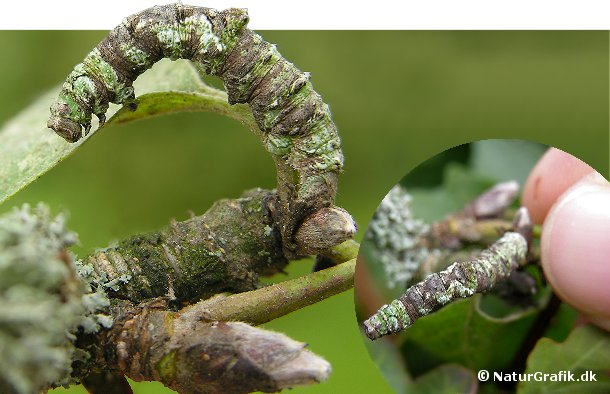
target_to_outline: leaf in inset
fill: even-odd
[[[473,170],[482,175],[492,179],[516,180],[522,187],[530,171],[547,148],[547,146],[527,141],[519,140],[491,139],[472,143],[470,163]]]
[[[563,343],[559,343],[547,338],[540,339],[528,357],[526,374],[557,374],[561,371],[568,371],[574,374],[574,380],[580,379],[582,374],[590,371],[596,374],[596,381],[551,381],[549,377],[546,381],[536,381],[532,380],[519,383],[519,394],[534,393],[610,393],[610,333],[590,325],[576,328]]]
[[[457,393],[464,394],[473,394],[477,392],[478,385],[478,381],[472,371],[459,365],[451,364],[445,364],[425,374],[418,378],[408,391],[409,394],[453,394]]]
[[[413,381],[407,369],[403,358],[395,344],[389,339],[385,338],[374,342],[366,340],[364,343],[372,359],[383,375],[388,383],[396,393],[412,393],[411,389]]]
[[[402,350],[407,360],[411,372],[416,376],[444,363],[457,363],[476,371],[481,369],[502,370],[510,364],[534,321],[537,313],[537,308],[529,308],[502,318],[494,318],[480,311],[478,305],[481,295],[472,298],[457,301],[446,306],[441,310],[418,320],[414,325],[407,330],[406,339],[402,346]]]

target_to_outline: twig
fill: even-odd
[[[88,376],[102,368],[115,374],[124,374],[136,381],[156,380],[181,393],[246,393],[254,391],[275,392],[285,388],[326,380],[330,372],[330,365],[325,360],[305,349],[305,344],[293,340],[282,334],[256,328],[240,322],[216,323],[203,322],[195,316],[186,316],[167,310],[167,305],[162,299],[136,306],[127,301],[115,300],[111,311],[116,320],[111,329],[100,333],[95,344],[88,349],[92,357],[87,364],[95,370],[87,371]]]
[[[354,259],[342,264],[295,279],[272,285],[258,290],[232,295],[219,295],[183,309],[182,315],[195,316],[207,321],[241,321],[257,325],[264,323],[323,300],[331,296],[352,288],[356,260]]]
[[[508,278],[513,271],[526,262],[528,247],[531,237],[531,223],[526,209],[522,208],[515,216],[514,224],[516,232],[507,232],[497,241],[487,249],[482,251],[477,259],[466,262],[456,262],[441,272],[431,274],[422,281],[411,287],[398,299],[387,305],[382,306],[377,313],[372,316],[363,323],[365,334],[373,340],[385,335],[402,331],[412,325],[419,318],[439,309],[443,306],[457,299],[469,297],[475,294],[489,291],[498,283]]]
[[[91,265],[98,276],[106,278],[106,287],[110,297],[129,300],[135,303],[157,297],[169,297],[179,304],[196,302],[222,292],[242,292],[259,288],[259,275],[270,275],[280,271],[287,265],[278,231],[275,227],[268,206],[276,196],[274,192],[260,189],[255,189],[244,193],[240,199],[225,199],[218,201],[203,215],[194,217],[183,222],[173,222],[166,228],[156,232],[134,236],[120,242],[116,245],[97,252],[85,259],[86,263]]]
[[[135,380],[157,380],[181,392],[190,392],[197,388],[198,392],[233,392],[232,385],[241,385],[241,379],[252,379],[243,386],[243,390],[274,391],[283,388],[323,380],[330,370],[325,361],[299,347],[299,352],[293,349],[297,345],[275,338],[279,334],[241,329],[236,337],[221,338],[208,323],[215,322],[239,321],[254,324],[261,324],[339,293],[352,287],[356,256],[360,245],[351,240],[335,246],[327,252],[337,262],[347,261],[328,269],[259,289],[232,295],[218,295],[175,312],[167,309],[172,298],[166,296],[147,301],[138,306],[130,300],[115,298],[112,302],[111,316],[114,322],[110,330],[90,335],[79,335],[80,346],[95,357],[76,363],[72,378],[103,375],[109,371],[115,376],[105,382],[114,385],[121,381],[115,377],[123,373]],[[214,366],[216,375],[205,383],[206,391],[202,391],[203,379],[196,384],[185,376],[188,371],[193,376],[207,376],[210,367],[193,364],[196,357],[189,354],[191,361],[180,361],[180,365],[172,368],[187,371],[182,378],[154,372],[167,369],[167,358],[173,352],[183,351],[182,346],[196,346],[198,356],[225,359],[225,353],[215,354],[216,350],[210,342],[223,338],[227,354],[239,351],[234,348],[244,335],[265,338],[262,344],[253,339],[262,350],[268,346],[275,346],[281,359],[287,359],[280,375],[273,370],[280,367],[259,364],[270,360],[257,360],[248,374],[260,369],[271,376],[254,378],[243,375],[235,376],[229,372],[234,364],[225,364]],[[224,200],[216,204],[215,208],[199,218],[193,218],[188,221],[199,220],[212,226],[218,212],[226,213],[227,206],[240,212],[247,212],[251,215],[260,210],[244,209],[243,204],[254,204],[259,196],[269,192],[259,191],[253,194],[256,198],[249,197],[238,200]],[[198,342],[183,343],[176,340],[177,333],[190,330]],[[117,283],[117,291],[110,292],[116,295],[133,293],[133,290],[121,291],[123,286],[132,287],[130,280],[125,284]],[[155,356],[150,356],[150,336],[156,337]],[[193,237],[183,237],[184,248],[193,247]],[[147,248],[163,249],[164,241],[147,244]],[[196,279],[185,278],[183,285],[197,286]],[[139,333],[132,333],[134,319],[138,321]],[[128,351],[122,343],[125,337],[131,338]],[[224,219],[225,229],[233,226],[226,221],[226,214],[217,217]],[[233,215],[236,226],[241,220],[239,215]],[[216,376],[225,370],[228,376]],[[198,294],[205,294],[206,289],[200,289]],[[167,322],[159,329],[159,321]],[[233,327],[230,322],[221,327]],[[145,369],[142,365],[143,361],[149,364]],[[197,266],[197,260],[188,262]],[[168,323],[175,328],[167,328]],[[247,354],[238,357],[247,358]],[[142,264],[140,260],[133,263]],[[289,362],[293,358],[298,361]]]

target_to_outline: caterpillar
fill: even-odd
[[[307,73],[302,72],[281,56],[274,45],[266,42],[258,35],[246,27],[249,18],[246,10],[233,8],[222,11],[200,7],[178,4],[168,4],[147,9],[126,18],[74,68],[67,78],[56,102],[50,107],[51,115],[46,125],[67,141],[76,142],[90,131],[92,115],[96,115],[102,125],[110,102],[119,104],[135,106],[135,95],[132,82],[161,58],[188,59],[200,65],[206,73],[217,76],[224,82],[230,104],[248,103],[262,135],[261,139],[266,149],[275,158],[278,174],[278,195],[280,200],[278,216],[283,239],[288,240],[288,252],[297,253],[293,239],[300,223],[307,217],[321,208],[331,206],[336,193],[337,175],[342,171],[343,159],[339,136],[328,107],[314,90]]]
[[[489,291],[506,279],[519,267],[527,263],[528,248],[531,243],[532,231],[532,224],[526,207],[521,207],[515,215],[513,223],[513,231],[508,231],[487,249],[483,250],[477,258],[471,261],[454,263],[447,268],[437,273],[432,273],[420,282],[410,287],[397,299],[383,306],[373,315],[363,322],[364,333],[369,339],[374,340],[386,335],[400,332],[411,326],[420,318],[429,314],[458,299],[470,297],[477,293],[484,293]]]

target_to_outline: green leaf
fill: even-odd
[[[561,303],[559,308],[553,317],[543,336],[558,342],[564,341],[570,333],[578,316],[578,311],[566,303]]]
[[[188,111],[210,111],[226,115],[238,120],[254,131],[259,132],[248,107],[244,105],[229,106],[225,93],[203,83],[196,68],[189,61],[176,61],[162,60],[137,79],[134,85],[138,98],[138,109],[134,111],[112,104],[106,116],[110,118],[106,124],[123,123],[156,115]],[[0,130],[0,204],[4,201],[62,161],[100,129],[94,130],[87,136],[76,143],[68,143],[45,126],[49,113],[49,108],[56,98],[61,87],[57,86],[42,95],[30,106],[4,125]]]
[[[502,318],[494,318],[481,312],[479,306],[481,294],[469,299],[460,300],[446,306],[442,310],[422,318],[407,331],[406,338],[402,348],[412,373],[418,375],[444,363],[457,363],[474,370],[486,369],[491,370],[502,370],[509,365],[535,319],[537,308],[529,308]]]
[[[471,146],[472,151],[470,161],[472,169],[481,175],[491,179],[502,180],[515,180],[522,186],[523,186],[530,171],[547,148],[545,145],[533,143],[528,141],[495,139],[474,142]]]
[[[430,221],[440,220],[450,213],[460,210],[466,204],[490,187],[499,182],[511,180],[516,180],[522,188],[529,173],[547,147],[543,145],[526,141],[510,140],[485,140],[471,143],[471,153],[467,165],[460,162],[450,161],[444,165],[442,177],[442,184],[435,188],[411,187],[423,182],[417,178],[422,176],[420,172],[414,173],[414,178],[409,174],[400,181],[413,196],[412,208],[418,217]],[[427,167],[428,162],[433,162],[440,156],[437,156],[424,163],[419,167]],[[441,166],[433,166],[432,170],[439,171]],[[429,174],[429,178],[436,178],[438,174]]]
[[[449,214],[460,210],[468,203],[494,184],[495,180],[487,178],[475,172],[471,168],[459,163],[448,163],[445,167],[443,173],[443,184],[436,188],[427,189],[425,188],[409,188],[408,175],[402,183],[413,196],[412,208],[418,218],[431,222],[443,219]]]
[[[374,342],[365,340],[365,345],[376,366],[381,370],[385,378],[388,383],[396,393],[412,393],[411,389],[413,381],[407,369],[403,358],[395,344],[386,338]]]
[[[578,379],[587,371],[591,371],[596,374],[596,381],[576,381],[572,382],[546,381],[536,381],[520,382],[518,392],[523,394],[530,393],[610,393],[610,333],[590,325],[581,327],[575,329],[564,342],[558,343],[547,338],[540,339],[529,356],[527,363],[526,373],[557,374],[561,371],[568,371],[574,374],[574,379]]]
[[[410,387],[408,393],[419,394],[443,394],[466,393],[474,393],[477,391],[478,381],[472,371],[459,365],[445,364],[423,375],[416,380],[414,385]]]

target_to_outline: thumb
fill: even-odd
[[[557,293],[562,299],[581,311],[594,323],[610,331],[610,185],[599,173],[593,173],[577,183],[561,195],[550,211],[544,223],[541,239],[541,260],[545,275]]]

